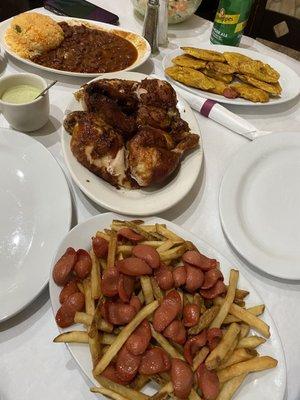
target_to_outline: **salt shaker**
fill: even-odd
[[[158,29],[158,44],[162,46],[166,46],[168,42],[168,0],[159,0],[160,5],[159,8]]]
[[[156,53],[159,51],[158,46],[158,26],[159,4],[159,0],[148,0],[147,7],[145,15],[143,30],[143,35],[145,38],[149,43],[151,47],[151,51],[152,53]]]

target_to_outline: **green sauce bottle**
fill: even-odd
[[[214,44],[220,44],[225,45],[238,46],[241,40],[243,32],[248,20],[253,2],[253,0],[220,0],[213,27],[210,40]]]

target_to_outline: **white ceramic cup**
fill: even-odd
[[[47,83],[44,79],[37,75],[28,73],[21,73],[19,74],[13,74],[0,78],[0,110],[5,118],[13,128],[20,131],[27,132],[34,131],[40,128],[46,124],[49,118],[49,96],[48,92],[34,100],[28,103],[20,104],[9,103],[1,99],[6,90],[14,86],[26,84],[34,86],[42,91],[47,87]]]

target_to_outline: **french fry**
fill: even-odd
[[[258,306],[251,307],[247,309],[247,311],[254,315],[258,316],[264,313],[265,305],[256,305]],[[238,322],[242,321],[238,318],[234,317],[234,316],[229,314],[227,316],[223,322],[223,324],[229,324],[234,322]]]
[[[144,244],[155,248],[156,249],[163,245],[166,242],[162,240],[158,240],[154,241],[154,240],[152,241],[144,241],[140,242],[140,244]]]
[[[99,262],[93,250],[92,251],[91,249],[90,254],[92,261],[91,280],[91,290],[92,298],[95,299],[99,299],[101,295],[100,275],[100,267]]]
[[[159,286],[155,278],[154,277],[150,277],[150,279],[152,287],[154,298],[160,302],[163,300],[164,296],[163,292]]]
[[[215,305],[205,311],[201,316],[197,324],[189,329],[188,333],[192,335],[195,335],[201,332],[201,331],[209,326],[219,312],[220,306],[216,305]]]
[[[193,389],[192,389],[188,398],[188,400],[202,400],[195,390]]]
[[[250,326],[246,324],[242,323],[240,325],[239,323],[240,329],[239,339],[241,339],[247,336],[248,336],[248,335],[250,331]]]
[[[101,259],[100,257],[99,262],[101,268],[102,274],[107,268],[107,260],[102,258]]]
[[[205,362],[206,368],[210,370],[217,368],[219,366],[237,337],[240,331],[238,324],[234,323],[229,326],[229,327],[225,334],[218,345],[211,352],[207,358]]]
[[[92,316],[87,314],[83,312],[76,312],[74,319],[74,322],[77,323],[81,323],[87,326],[89,326],[92,324],[93,318]],[[109,333],[111,333],[113,330],[113,325],[107,322],[103,319],[101,319],[98,323],[97,328],[102,331]]]
[[[81,293],[84,294],[84,290],[83,285],[81,282],[77,282],[77,286]]]
[[[228,381],[223,385],[219,394],[216,400],[231,400],[234,394],[240,386],[246,377],[247,375],[246,373],[235,377]]]
[[[185,242],[184,240],[173,232],[168,229],[163,225],[159,224],[155,224],[156,230],[156,232],[168,239],[169,239],[176,242],[181,242],[181,243]]]
[[[249,291],[248,291],[241,289],[237,288],[235,294],[235,298],[243,300],[243,299],[249,295]]]
[[[225,359],[223,361],[219,367],[218,370],[220,370],[228,367],[234,364],[244,361],[248,360],[254,357],[258,354],[256,350],[251,350],[243,348],[238,348],[240,349],[235,349],[234,351],[228,359],[224,363]]]
[[[94,378],[105,388],[111,389],[112,390],[116,393],[126,396],[128,399],[133,400],[145,400],[149,397],[144,394],[126,386],[121,385],[101,376],[98,376]]]
[[[166,383],[155,395],[151,397],[151,400],[159,400],[167,398],[169,394],[173,392],[174,388],[173,389],[173,385],[171,381],[170,381]],[[167,396],[167,397],[164,396],[168,395]]]
[[[162,261],[168,261],[176,259],[180,257],[185,253],[186,249],[185,243],[164,252],[160,253],[160,257]]]
[[[130,400],[130,398],[125,397],[115,392],[110,389],[103,388],[97,387],[92,387],[90,390],[92,391],[90,392],[102,394],[109,397],[110,398],[114,400]]]
[[[225,364],[231,357],[235,350],[239,340],[239,335],[238,335],[233,342],[225,356],[220,365],[223,365],[223,363]]]
[[[101,340],[100,340],[102,344],[107,345],[111,345],[116,340],[117,336],[113,334],[105,333],[101,336]]]
[[[131,221],[124,221],[125,226],[129,227],[131,229],[137,233],[141,235],[148,241],[157,240],[162,240],[161,235],[159,235],[154,231],[145,229],[145,225],[140,225],[135,223]]]
[[[241,307],[245,307],[245,303],[246,304],[244,300],[239,299],[235,298],[233,302],[235,304],[239,305]]]
[[[100,360],[94,369],[93,373],[96,376],[101,374],[121,348],[125,342],[131,334],[142,321],[154,312],[159,305],[158,301],[154,301],[140,310],[136,315],[133,320],[124,327],[114,342],[109,349]]]
[[[265,337],[268,338],[270,337],[270,329],[268,325],[263,321],[257,317],[246,310],[242,308],[235,304],[232,304],[229,311],[233,315],[240,319]]]
[[[217,315],[210,325],[210,328],[220,328],[229,311],[230,307],[233,302],[235,295],[238,280],[239,276],[239,272],[237,270],[231,269],[230,274],[229,282],[229,286],[227,292],[224,302],[221,307]]]
[[[258,357],[255,357],[249,360],[234,364],[217,372],[220,383],[223,383],[235,377],[246,373],[260,371],[276,367],[278,362],[274,358],[267,356],[262,356]]]
[[[101,355],[101,349],[100,336],[98,331],[96,331],[96,334],[92,337],[88,336],[88,342],[91,356],[93,368],[97,363]],[[101,339],[102,339],[104,335],[103,335]]]
[[[238,344],[237,345],[237,349],[242,348],[255,348],[262,344],[266,342],[266,339],[263,338],[258,336],[248,336],[250,337],[245,337],[239,340]]]
[[[150,376],[148,375],[138,374],[133,383],[132,387],[136,390],[140,390],[149,382],[150,378]]]
[[[94,315],[95,311],[95,306],[94,301],[92,297],[91,288],[91,282],[89,278],[86,278],[83,282],[84,293],[85,297],[85,307],[86,313],[92,316]]]
[[[120,254],[120,253],[126,256],[127,257],[131,255],[132,253],[133,246],[131,245],[118,245],[117,248],[117,253]]]
[[[101,314],[101,310],[103,303],[103,299],[100,299],[95,310],[91,323],[87,331],[90,338],[95,337],[98,332],[98,327],[100,324],[100,320],[102,319]]]
[[[112,230],[109,242],[107,260],[107,267],[108,269],[114,267],[116,257],[117,247],[117,234],[114,230],[113,232]]]
[[[140,277],[140,281],[142,289],[144,295],[145,303],[148,304],[149,304],[154,301],[153,291],[151,281],[149,276],[148,276],[145,275]]]
[[[66,332],[59,335],[54,338],[53,342],[56,343],[88,343],[88,335],[86,331],[69,331],[71,332]]]
[[[156,249],[159,254],[160,254],[170,249],[174,246],[175,243],[171,240],[167,240],[165,241]]]
[[[100,237],[108,241],[109,243],[110,239],[110,235],[106,234],[108,233],[97,231],[96,234],[97,237]]]
[[[139,299],[141,304],[144,304],[145,300],[144,295],[142,290],[141,289],[137,296]]]
[[[200,364],[203,363],[209,353],[209,348],[205,346],[203,347],[202,347],[196,355],[193,360],[193,368],[192,366],[193,371],[196,371]]]
[[[174,346],[172,346],[166,338],[162,335],[154,330],[153,326],[150,323],[152,336],[160,345],[171,357],[176,358],[180,358],[178,359],[184,360],[184,357],[176,350]]]

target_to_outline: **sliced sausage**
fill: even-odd
[[[115,303],[111,301],[105,301],[101,309],[101,314],[106,321],[112,323],[110,324],[119,325],[124,325],[130,322],[135,316],[137,312],[135,308],[131,305],[129,304],[119,303]]]
[[[108,297],[112,297],[118,294],[119,293],[118,288],[119,279],[120,275],[116,267],[111,267],[105,271],[102,277],[101,284],[102,291],[103,295],[107,296]]]
[[[202,297],[206,299],[213,299],[222,294],[226,292],[226,287],[223,281],[219,280],[218,280],[212,288],[208,289],[202,289],[199,291]]]
[[[71,294],[65,301],[63,305],[69,308],[70,312],[73,312],[75,317],[75,313],[78,311],[82,311],[84,307],[85,303],[85,298],[84,294],[79,291],[78,292]]]
[[[121,274],[120,274],[118,282],[118,292],[120,299],[124,302],[129,302],[134,289],[135,280],[134,278],[127,275]]]
[[[174,389],[174,395],[180,399],[187,399],[189,395],[193,385],[193,374],[191,369],[188,364],[181,360],[177,358],[173,358],[171,365],[171,379]]]
[[[215,283],[219,280],[224,280],[222,272],[217,268],[215,268],[205,272],[204,277],[204,281],[201,287],[201,289],[209,289],[215,285]]]
[[[163,335],[174,342],[181,345],[185,343],[186,339],[186,332],[185,328],[183,324],[180,320],[174,320],[167,326],[163,332]]]
[[[70,326],[74,323],[74,319],[75,313],[69,309],[70,308],[63,305],[57,310],[56,317],[55,317],[57,325],[62,328],[65,328]]]
[[[200,307],[196,304],[186,304],[183,309],[183,322],[184,326],[189,327],[191,327],[197,324],[199,320],[200,316]]]
[[[125,259],[117,261],[116,265],[119,271],[127,275],[132,276],[139,276],[148,274],[152,274],[152,268],[144,261],[138,258],[134,257],[130,257]]]
[[[92,238],[92,244],[93,250],[97,258],[103,258],[107,257],[108,249],[108,241],[101,237],[100,237],[97,236]]]
[[[229,88],[225,88],[223,92],[223,96],[227,98],[232,99],[239,97],[239,93],[235,90],[233,89],[235,88],[227,87]]]
[[[207,340],[207,334],[206,330],[204,330],[199,334],[195,336],[194,336],[187,340],[184,346],[184,350],[183,352],[184,356],[188,363],[192,365],[193,361],[193,358],[197,351],[202,348],[206,344]]]
[[[80,291],[75,280],[72,281],[68,282],[61,291],[59,296],[59,300],[61,304],[63,304],[69,296]]]
[[[84,279],[90,274],[92,267],[92,262],[91,258],[89,254],[86,250],[82,249],[78,249],[80,250],[77,250],[77,260],[75,266],[74,265],[74,270],[76,274],[80,279]]]
[[[186,270],[184,266],[177,266],[173,271],[173,275],[175,289],[185,284],[187,275],[186,274]]]
[[[117,356],[116,363],[116,371],[118,374],[121,380],[126,381],[124,382],[129,382],[134,378],[138,371],[141,362],[142,356],[140,355],[134,355],[128,351],[128,349],[124,345],[119,352]]]
[[[135,308],[137,314],[139,312],[142,307],[142,305],[138,297],[136,296],[132,296],[130,300],[129,304]]]
[[[152,269],[157,269],[160,265],[160,257],[158,252],[152,247],[148,245],[141,244],[137,244],[133,249],[132,252],[133,256],[134,256],[145,261]]]
[[[151,331],[149,322],[145,319],[135,330],[130,336],[127,340],[125,344],[129,352],[135,355],[143,354],[146,350],[148,346],[151,339]]]
[[[171,290],[166,296],[159,307],[155,310],[153,318],[153,326],[156,331],[161,332],[175,319],[182,309],[182,303],[181,298],[179,294],[176,290]]]
[[[170,370],[171,364],[170,358],[166,351],[159,347],[154,347],[148,350],[147,350],[145,354],[143,355],[141,363],[139,369],[139,374],[150,375],[165,372]]]
[[[172,268],[162,263],[161,263],[159,268],[154,272],[155,278],[160,288],[164,290],[169,290],[174,287],[174,281],[173,277]]]
[[[217,328],[212,328],[207,330],[207,340],[209,348],[211,351],[218,345],[222,338],[223,334],[221,329]]]
[[[186,275],[186,283],[185,287],[188,292],[193,293],[202,286],[204,279],[204,274],[202,270],[187,263],[185,263]]]
[[[75,250],[73,248],[69,247],[64,254],[56,263],[53,269],[53,278],[55,283],[60,286],[64,286],[69,280],[70,278],[70,274],[74,267],[77,260],[77,254]]]
[[[206,400],[214,400],[217,398],[220,391],[220,385],[219,380],[217,374],[213,371],[207,370],[205,363],[201,363],[196,372],[197,382],[198,380],[198,385],[202,392],[205,399]]]
[[[131,229],[126,227],[119,229],[117,234],[119,238],[120,236],[133,242],[138,242],[144,240],[144,237],[141,235],[135,232]]]
[[[101,377],[102,376],[114,382],[122,385],[126,385],[128,383],[125,381],[121,380],[120,376],[116,370],[115,366],[111,364],[101,373]]]
[[[218,263],[215,259],[211,259],[207,257],[199,252],[195,250],[188,250],[182,257],[183,261],[194,266],[199,268],[204,271],[207,271],[211,269],[217,267]]]

